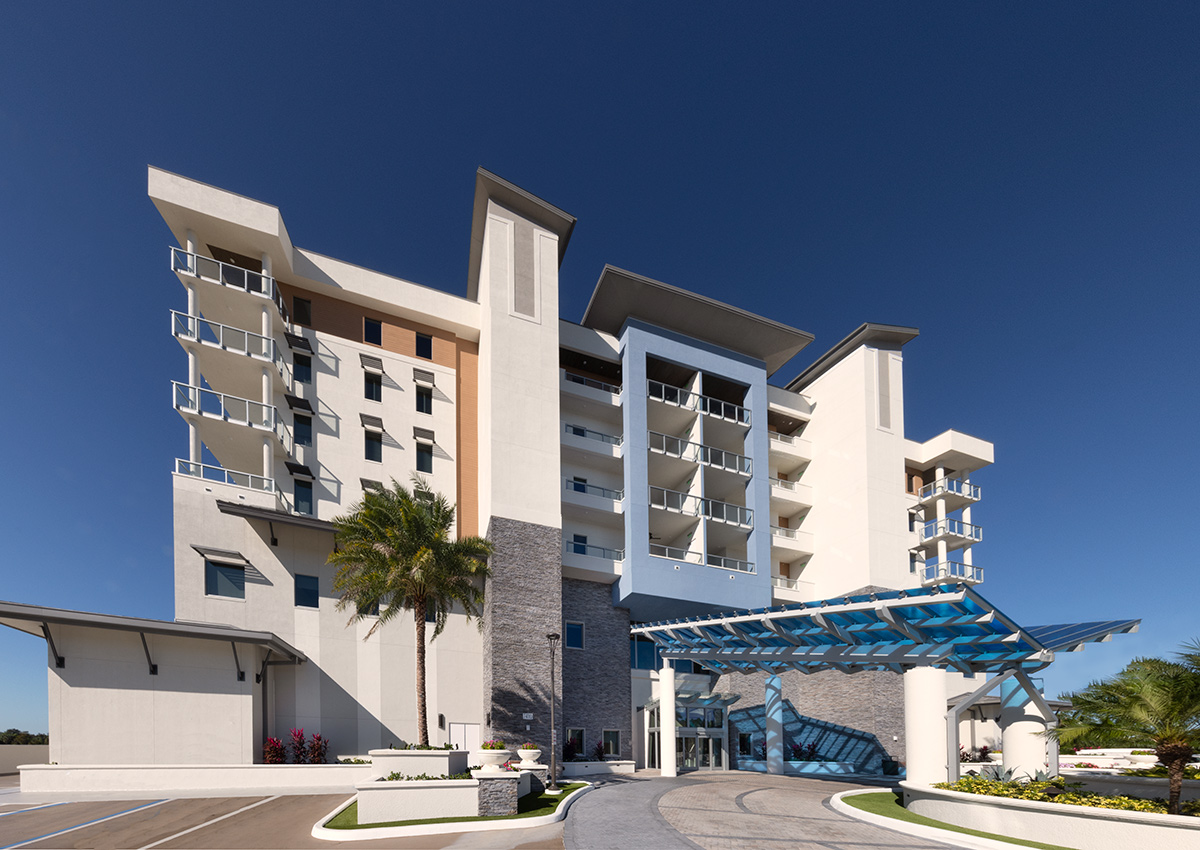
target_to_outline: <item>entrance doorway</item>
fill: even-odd
[[[676,739],[676,761],[678,770],[724,770],[724,738],[720,736],[709,737],[687,734],[689,730],[678,730],[679,735]]]

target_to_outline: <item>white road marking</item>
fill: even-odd
[[[277,799],[283,795],[277,795],[256,802],[229,813],[220,816],[201,824],[164,838],[138,849],[140,850],[149,850],[174,839],[196,831],[231,817]]]
[[[64,829],[8,845],[0,850],[13,850],[39,841],[69,833],[82,828],[114,820],[127,815],[169,802],[167,798],[105,817],[96,819]]]

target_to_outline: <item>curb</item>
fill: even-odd
[[[915,837],[931,840],[970,850],[1013,850],[1021,845],[1000,841],[908,822],[867,812],[849,805],[842,799],[846,797],[880,792],[874,789],[860,789],[840,793],[830,798],[829,803],[834,810],[847,817]]]

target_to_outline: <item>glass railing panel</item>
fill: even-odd
[[[794,492],[796,489],[797,482],[778,478],[772,478],[770,482],[772,486],[778,487],[784,490]]]
[[[780,576],[772,576],[772,585],[775,587],[793,590],[799,590],[799,579],[792,579]]]
[[[755,573],[754,565],[747,561],[710,554],[707,555],[706,563],[710,566],[733,570],[741,572]]]
[[[621,390],[620,386],[607,383],[591,378],[564,371],[564,375],[567,381],[585,386],[615,395],[619,395]]]
[[[187,273],[199,278],[235,288],[271,299],[276,305],[284,322],[290,322],[290,315],[274,278],[264,274],[195,254],[172,247],[172,269],[177,272]]]
[[[923,526],[921,532],[921,539],[925,540],[944,535],[950,535],[967,538],[979,543],[982,539],[982,528],[956,519],[946,519],[930,521]]]
[[[593,495],[608,499],[619,501],[623,499],[623,491],[603,487],[570,479],[565,479],[565,490]]]
[[[202,463],[176,459],[176,472],[180,474],[212,481],[229,484],[261,492],[273,493],[277,491],[276,484],[273,479],[250,473],[240,472]]]
[[[920,498],[924,499],[943,494],[952,494],[975,500],[979,500],[981,492],[979,486],[970,483],[957,478],[944,478],[935,481],[921,488],[919,492]]]
[[[649,547],[649,551],[652,556],[661,557],[684,562],[698,564],[702,564],[704,559],[701,553],[695,552],[680,548],[650,543]]]
[[[581,426],[570,424],[565,424],[564,427],[565,432],[572,435],[601,442],[612,445],[619,446],[623,444],[623,438],[620,436],[611,435]]]
[[[624,554],[623,550],[569,541],[564,544],[564,552],[571,554],[576,554],[618,561],[624,561]]]
[[[799,529],[791,528],[786,528],[775,526],[771,526],[771,531],[772,535],[789,539],[796,540]]]

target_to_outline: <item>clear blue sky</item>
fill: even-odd
[[[918,326],[922,335],[905,348],[908,435],[923,440],[951,426],[995,442],[996,466],[979,473],[985,595],[1022,623],[1144,617],[1142,633],[1059,660],[1045,677],[1054,694],[1198,636],[1198,490],[1197,270],[1200,266],[1200,7],[1190,3],[556,4],[151,4],[22,3],[6,8],[0,30],[0,276],[5,355],[0,361],[1,599],[164,619],[173,616],[170,468],[186,450],[186,428],[169,403],[169,380],[185,377],[185,355],[169,334],[168,310],[184,306],[184,292],[168,269],[169,233],[144,192],[148,163],[278,205],[297,245],[428,285],[464,293],[474,171],[480,164],[579,216],[562,271],[562,315],[578,320],[605,261],[725,300],[813,332],[818,340],[779,375],[788,378],[864,320]],[[44,641],[0,628],[0,728],[46,729]]]

